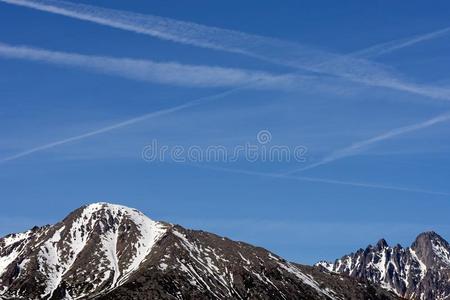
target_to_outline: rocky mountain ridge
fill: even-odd
[[[450,299],[450,248],[449,243],[435,232],[429,231],[419,235],[410,247],[404,248],[400,245],[389,246],[383,238],[374,246],[370,245],[365,249],[360,249],[354,253],[346,255],[332,263],[322,261],[315,265],[333,272],[346,275],[373,283],[379,284],[384,288],[394,292],[398,295],[407,299],[438,300]]]
[[[34,228],[23,233],[12,234],[0,239],[0,299],[95,299],[99,300],[148,299],[399,299],[396,295],[373,284],[318,268],[299,265],[288,261],[262,248],[235,241],[206,232],[186,229],[177,225],[153,221],[137,210],[107,203],[95,203],[75,210],[57,224]]]

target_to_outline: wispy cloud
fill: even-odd
[[[204,165],[192,164],[186,164],[192,167],[212,170],[216,171],[220,171],[245,175],[265,177],[273,178],[294,180],[307,182],[347,186],[376,189],[389,190],[402,192],[419,193],[434,195],[446,196],[450,196],[450,193],[445,192],[433,191],[422,189],[413,188],[389,185],[375,184],[371,183],[348,181],[337,180],[324,178],[310,177],[300,176],[294,176],[287,174],[280,174],[261,172],[240,169],[228,168]]]
[[[242,54],[274,63],[305,70],[332,75],[363,84],[388,88],[416,94],[437,99],[450,100],[450,90],[446,88],[430,86],[411,82],[400,77],[384,66],[367,60],[349,55],[338,55],[299,44],[271,38],[187,22],[151,15],[146,15],[62,1],[48,0],[0,0],[4,2],[48,12],[147,35],[166,40],[201,47]],[[407,47],[410,43],[404,43],[403,47]]]
[[[351,54],[356,57],[365,58],[370,58],[390,53],[400,49],[412,46],[419,43],[438,38],[442,37],[446,35],[450,34],[450,26],[442,29],[431,32],[424,34],[406,38],[396,40],[384,43],[379,44]]]
[[[263,89],[269,88],[278,89],[288,88],[294,85],[301,85],[302,81],[311,80],[305,76],[293,75],[274,75],[264,72],[252,71],[239,69],[205,66],[180,64],[175,62],[163,63],[146,60],[141,60],[126,58],[117,58],[101,56],[94,56],[71,53],[52,51],[42,49],[23,46],[16,46],[0,43],[0,57],[14,59],[20,59],[41,62],[58,65],[83,68],[93,71],[127,78],[135,80],[164,84],[194,87],[233,87],[245,85],[252,83],[254,88]]]
[[[184,104],[170,108],[156,111],[137,117],[105,127],[94,130],[78,135],[59,140],[54,142],[35,147],[10,156],[2,159],[0,159],[0,164],[15,160],[29,155],[56,147],[73,142],[81,140],[118,129],[128,126],[151,119],[174,113],[176,112],[212,101],[220,99],[237,91],[241,90],[241,88],[236,88],[224,92],[190,101]]]
[[[450,121],[450,112],[445,113],[425,121],[414,124],[393,129],[381,134],[371,138],[361,141],[354,143],[347,147],[335,151],[321,160],[315,163],[302,168],[298,168],[281,174],[288,175],[307,170],[315,168],[347,157],[356,155],[369,147],[386,140],[392,139],[402,135],[407,134],[412,132],[430,127],[437,124]]]

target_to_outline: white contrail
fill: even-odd
[[[445,113],[425,121],[418,123],[398,128],[393,129],[384,133],[368,139],[354,143],[347,147],[335,151],[318,162],[315,163],[302,168],[298,168],[281,174],[287,175],[315,168],[319,166],[327,164],[335,161],[341,159],[358,154],[360,152],[368,147],[383,141],[390,139],[409,133],[419,130],[441,123],[450,121],[450,112]]]
[[[394,77],[383,66],[352,57],[332,54],[296,44],[254,35],[211,27],[154,16],[137,14],[60,1],[44,0],[0,0],[8,3],[25,6],[49,12],[89,21],[113,27],[131,31],[181,43],[231,52],[235,52],[289,66],[335,75],[355,81],[377,86],[382,86],[440,99],[449,99],[448,90],[436,87],[430,87],[406,82]],[[392,44],[389,48],[378,48],[378,54],[408,46],[419,41],[429,39],[444,33],[439,33],[397,45]]]
[[[158,117],[176,112],[185,109],[212,101],[226,96],[234,92],[243,89],[241,88],[236,88],[217,94],[201,98],[170,108],[156,111],[134,118],[105,127],[67,138],[54,142],[39,146],[33,148],[16,154],[2,159],[0,159],[0,164],[15,160],[32,154],[38,152],[49,149],[72,142],[80,140],[101,134],[124,127]]]
[[[242,54],[261,59],[274,63],[310,71],[332,75],[363,84],[394,89],[437,99],[450,100],[450,89],[419,84],[406,81],[392,74],[390,70],[382,65],[349,55],[338,55],[298,44],[261,36],[253,35],[241,32],[212,27],[150,15],[146,15],[62,1],[48,0],[0,0],[4,2],[83,20],[151,36],[165,40],[207,48]]]
[[[356,57],[366,58],[370,58],[383,55],[403,48],[412,46],[421,42],[427,41],[433,39],[439,38],[446,35],[450,34],[450,27],[445,28],[428,33],[419,35],[413,37],[400,39],[376,45],[363,50],[351,54]]]
[[[265,177],[294,180],[310,182],[319,183],[350,186],[357,187],[378,189],[391,190],[403,192],[422,193],[426,194],[446,196],[450,196],[450,193],[445,192],[433,191],[423,189],[386,185],[367,183],[361,182],[345,181],[330,179],[313,177],[295,176],[283,174],[278,174],[252,171],[240,169],[228,168],[209,166],[194,164],[186,164],[189,166],[204,169],[234,173],[246,175]]]
[[[254,88],[265,88],[280,89],[292,87],[295,85],[301,85],[301,81],[312,80],[313,77],[284,75],[273,75],[265,72],[251,71],[240,69],[181,64],[172,62],[168,63],[155,62],[148,60],[141,60],[126,58],[118,58],[99,56],[84,55],[73,53],[60,52],[22,46],[16,46],[0,43],[0,57],[12,59],[21,59],[66,66],[82,68],[98,72],[127,78],[135,80],[182,86],[205,87],[235,87],[259,81],[260,85],[254,85]]]
[[[310,165],[283,173],[281,173],[287,175],[315,168],[349,156],[355,155],[365,148],[375,143],[417,130],[419,130],[433,125],[439,123],[449,121],[450,117],[449,113],[444,114],[420,123],[391,130],[386,133],[377,136],[363,141],[357,142],[348,147],[335,151],[318,162]],[[425,34],[408,38],[396,40],[389,42],[376,45],[372,47],[355,52],[351,54],[352,56],[359,57],[369,58],[378,56],[398,50],[424,41],[441,37],[450,33],[450,27]]]

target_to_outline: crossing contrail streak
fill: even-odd
[[[361,141],[355,143],[349,146],[335,151],[318,162],[315,163],[302,168],[298,168],[281,174],[287,175],[303,171],[308,170],[351,156],[353,156],[359,153],[363,150],[373,145],[384,141],[390,139],[406,134],[419,130],[427,128],[437,124],[450,121],[450,112],[445,113],[425,121],[414,124],[393,129],[381,134],[371,138]]]
[[[148,35],[162,39],[196,46],[237,53],[292,67],[336,76],[369,85],[385,87],[417,94],[433,98],[450,100],[449,89],[417,84],[405,81],[393,75],[391,71],[382,65],[366,61],[363,57],[371,57],[387,53],[447,34],[448,28],[438,31],[409,39],[399,40],[378,45],[351,55],[339,55],[284,41],[245,33],[217,28],[155,16],[138,14],[61,1],[45,0],[0,0],[7,3],[24,6],[36,9],[134,32]],[[356,143],[347,148],[339,150],[323,160],[319,165],[357,153],[361,149],[381,141],[409,132],[433,125],[425,122],[424,127],[409,126],[403,131],[393,130],[387,133],[362,142]],[[7,159],[11,160],[66,143],[81,139],[136,123],[141,121],[142,116],[115,125],[39,147],[20,153]],[[443,122],[439,117],[436,123]],[[167,113],[172,112],[168,108]]]
[[[101,73],[118,76],[135,80],[142,81],[180,86],[197,87],[234,87],[259,81],[259,85],[253,86],[258,89],[288,89],[295,86],[301,86],[302,82],[312,81],[312,76],[306,77],[307,76],[276,75],[265,72],[231,68],[216,67],[197,65],[189,65],[172,62],[165,63],[127,58],[120,58],[101,56],[84,55],[75,53],[62,52],[23,46],[16,46],[0,43],[0,57],[12,59],[18,59],[41,62],[57,65],[67,66],[86,69]]]
[[[131,125],[151,119],[166,115],[212,101],[226,96],[234,92],[243,89],[241,88],[236,88],[217,94],[197,99],[171,108],[159,110],[130,119],[105,127],[101,128],[78,135],[67,138],[50,143],[35,147],[8,157],[0,159],[0,164],[15,160],[32,154],[38,152],[46,150],[72,142],[81,140]]]
[[[431,32],[425,34],[414,36],[409,38],[405,38],[379,44],[351,54],[356,57],[365,58],[370,58],[380,56],[404,48],[409,47],[422,42],[442,37],[446,35],[450,34],[450,26],[442,29]]]
[[[389,190],[404,192],[419,193],[444,196],[450,196],[450,193],[420,189],[404,187],[389,185],[375,184],[362,182],[346,181],[322,178],[313,177],[295,176],[290,175],[261,172],[245,170],[241,169],[227,168],[194,164],[186,164],[189,166],[203,169],[207,169],[215,171],[220,171],[239,174],[254,176],[266,177],[273,178],[294,180],[307,182],[328,184],[349,186],[356,187]]]
[[[87,21],[158,38],[184,44],[241,54],[289,67],[331,75],[367,85],[388,88],[436,99],[450,100],[450,89],[409,82],[396,75],[388,68],[380,64],[350,55],[342,55],[331,53],[299,44],[271,38],[187,22],[151,15],[146,15],[63,1],[47,0],[0,0],[6,3],[22,6]]]

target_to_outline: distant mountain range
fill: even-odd
[[[398,244],[391,248],[383,238],[374,246],[369,246],[365,249],[360,249],[356,252],[345,256],[333,263],[321,262],[315,265],[333,272],[346,275],[381,285],[384,289],[392,291],[398,295],[407,299],[450,299],[450,247],[447,241],[434,232],[424,232],[417,237],[410,247],[404,248]]]
[[[155,222],[136,210],[122,206],[105,203],[98,203],[78,208],[57,224],[34,228],[24,233],[11,234],[0,239],[0,299],[95,299],[99,300],[156,299],[400,299],[404,297],[412,299],[449,299],[449,285],[450,259],[448,242],[432,232],[421,234],[410,248],[389,247],[383,239],[377,245],[346,256],[332,263],[321,262],[314,266],[305,266],[290,262],[262,248],[235,241],[206,232],[186,229],[180,226],[162,222]]]

